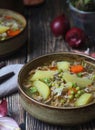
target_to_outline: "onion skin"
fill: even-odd
[[[77,48],[81,46],[86,43],[87,36],[86,35],[82,29],[75,27],[73,27],[66,33],[65,40],[69,45],[69,46],[73,48]]]
[[[2,99],[0,105],[0,130],[21,130],[19,126],[16,121],[12,118],[11,117],[7,117],[7,111],[8,113],[7,105],[7,101],[4,99]]]
[[[59,16],[58,16],[55,18],[54,19],[51,23],[50,26],[51,30],[55,37],[64,36],[65,36],[66,32],[70,29],[70,25],[69,21],[65,15],[63,14]]]
[[[94,52],[89,55],[94,58],[95,58],[95,52]]]
[[[0,120],[0,130],[21,130],[15,120],[9,117],[1,117]]]
[[[7,101],[4,99],[3,99],[0,104],[0,117],[2,117],[6,116],[8,111],[7,108]]]

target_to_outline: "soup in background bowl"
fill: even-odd
[[[0,41],[6,40],[15,36],[19,34],[20,32],[21,34],[21,32],[24,28],[24,26],[22,22],[11,15],[6,14],[2,14],[1,16],[0,14]]]
[[[19,91],[20,99],[21,103],[25,110],[29,112],[30,114],[38,119],[49,123],[56,124],[61,124],[69,125],[81,123],[88,121],[94,118],[95,118],[95,111],[94,113],[95,105],[95,59],[88,56],[83,55],[74,53],[64,52],[65,53],[60,53],[48,54],[37,58],[31,61],[24,66],[21,70],[18,77],[19,87]]]
[[[21,14],[17,12],[11,10],[5,9],[0,9],[0,57],[7,56],[9,54],[10,54],[18,49],[24,44],[27,39],[27,21],[25,17]]]

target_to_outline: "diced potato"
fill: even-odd
[[[8,29],[9,31],[9,27],[4,26],[0,25],[0,33],[3,33],[7,31]]]
[[[48,71],[50,70],[47,71],[37,70],[30,80],[33,81],[39,79],[47,78],[51,78],[56,72],[57,71]]]
[[[92,80],[89,79],[85,77],[85,78],[78,77],[75,75],[71,75],[70,73],[66,72],[64,72],[63,77],[66,82],[70,82],[75,83],[80,87],[85,87],[92,84]]]
[[[57,62],[57,65],[58,69],[65,71],[69,70],[70,64],[69,62],[65,61],[59,61],[61,62]]]
[[[45,101],[47,99],[50,93],[50,90],[48,86],[44,83],[38,80],[37,80],[33,82],[33,86],[37,88],[38,91]]]
[[[89,93],[85,93],[83,94],[79,97],[75,103],[75,106],[78,106],[85,105],[91,102],[93,98],[92,94]]]

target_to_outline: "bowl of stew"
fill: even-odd
[[[34,117],[42,121],[47,122],[52,124],[65,125],[73,125],[86,122],[91,120],[91,119],[95,118],[95,59],[88,56],[82,54],[78,54],[70,52],[65,52],[61,53],[55,53],[44,55],[30,61],[26,64],[23,67],[20,71],[18,77],[18,81],[19,87],[18,87],[20,99],[20,101],[24,109],[28,112]]]
[[[15,51],[21,47],[25,42],[27,38],[27,22],[24,16],[21,14],[17,12],[7,9],[0,9],[0,57],[7,55]]]

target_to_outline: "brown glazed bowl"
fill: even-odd
[[[76,107],[62,107],[55,107],[43,104],[44,103],[40,103],[31,98],[24,92],[23,85],[23,81],[26,77],[28,73],[31,69],[35,69],[37,67],[45,64],[49,64],[51,61],[55,60],[59,61],[60,60],[70,60],[70,61],[74,60],[78,60],[83,59],[92,64],[95,64],[95,59],[85,55],[68,52],[64,52],[62,53],[57,53],[49,54],[42,56],[39,57],[29,62],[25,65],[23,67],[20,71],[18,76],[18,80],[19,88],[18,86],[19,91],[20,101],[24,109],[34,117],[45,122],[53,124],[64,125],[73,125],[86,122],[91,120],[91,119],[95,118],[95,102],[89,104],[84,106]]]
[[[23,29],[19,34],[8,39],[6,39],[2,41],[0,41],[0,57],[7,56],[9,54],[10,54],[15,51],[19,49],[25,42],[27,38],[27,21],[23,15],[17,12],[7,9],[0,9],[0,13],[1,17],[3,13],[4,14],[8,16],[13,16],[11,17],[15,18],[20,21],[23,25]]]

